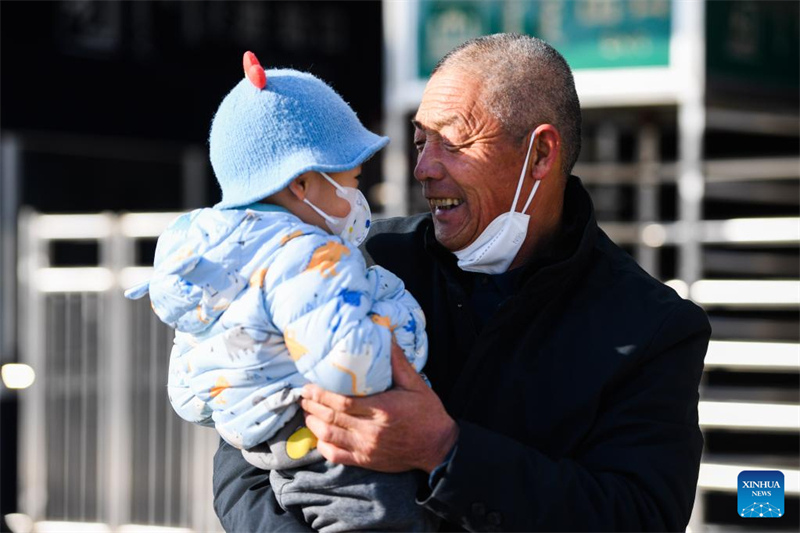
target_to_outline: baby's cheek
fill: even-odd
[[[328,200],[329,209],[327,212],[334,216],[341,218],[345,217],[349,214],[350,208],[349,203],[345,200],[336,196],[335,198],[329,198]]]

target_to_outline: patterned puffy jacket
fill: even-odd
[[[413,366],[420,372],[427,358],[425,318],[421,308],[395,275],[378,266],[368,268],[360,250],[277,207],[255,204],[246,209],[199,209],[178,217],[158,239],[153,276],[148,283],[125,292],[129,298],[140,298],[149,292],[154,311],[162,321],[177,330],[170,358],[168,392],[173,409],[185,420],[215,427],[224,440],[238,448],[249,448],[268,439],[297,412],[301,386],[309,381],[340,394],[361,396],[381,392],[391,386],[390,350],[393,336]]]

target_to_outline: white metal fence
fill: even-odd
[[[157,237],[175,213],[147,214],[46,215],[22,213],[19,228],[19,307],[21,359],[35,369],[38,381],[21,396],[21,443],[20,450],[21,510],[35,521],[97,523],[116,530],[132,524],[186,528],[198,531],[222,531],[212,509],[211,469],[218,438],[213,430],[196,427],[179,419],[171,410],[166,394],[168,356],[173,334],[152,312],[146,299],[134,302],[123,299],[123,289],[148,275],[148,267],[137,267],[137,243]],[[98,260],[94,265],[61,267],[52,265],[54,243],[96,243]]]

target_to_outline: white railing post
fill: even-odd
[[[39,237],[37,230],[38,215],[30,211],[22,211],[19,216],[18,237],[19,254],[18,267],[19,290],[18,303],[20,322],[20,361],[31,366],[37,374],[36,382],[20,396],[20,447],[21,511],[36,520],[45,518],[47,502],[47,458],[45,412],[46,393],[51,377],[48,373],[45,350],[45,337],[41,328],[45,321],[44,297],[36,286],[36,271],[47,265],[46,242]]]
[[[416,75],[416,39],[415,30],[416,26],[417,2],[403,2],[383,0],[384,53],[384,92],[383,99],[384,123],[384,134],[390,138],[391,142],[383,152],[382,168],[383,180],[379,186],[380,193],[380,201],[384,206],[384,214],[388,217],[405,215],[409,213],[409,184],[412,177],[408,162],[406,150],[410,141],[407,132],[408,124],[406,120],[407,112],[417,107],[412,96],[411,100],[403,89]]]
[[[679,95],[678,116],[678,174],[677,178],[679,215],[683,230],[677,276],[688,284],[694,283],[702,276],[701,247],[695,230],[702,217],[702,204],[705,186],[702,161],[705,126],[705,2],[681,2],[674,2],[675,38],[679,45],[679,56],[675,59],[676,66],[684,82]]]
[[[100,355],[107,367],[104,412],[101,424],[108,445],[106,453],[106,474],[104,479],[108,522],[113,529],[130,522],[131,508],[132,463],[131,430],[132,424],[131,383],[134,378],[131,374],[132,339],[130,303],[125,300],[120,286],[116,282],[105,296],[107,312],[104,318]],[[113,216],[110,236],[101,241],[101,264],[116,274],[124,267],[133,264],[134,256],[133,242],[122,235],[118,218]]]

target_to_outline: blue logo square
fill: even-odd
[[[784,473],[774,470],[767,471],[743,471],[739,473],[737,489],[738,493],[738,513],[741,518],[778,518],[784,515]]]

